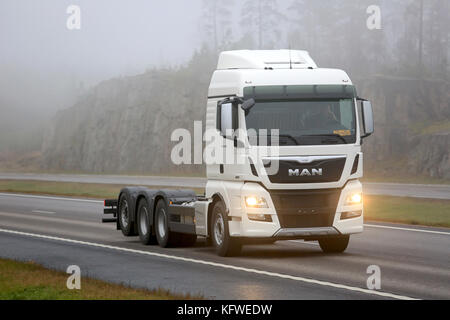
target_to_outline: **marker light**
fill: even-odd
[[[347,205],[354,205],[362,203],[362,194],[360,193],[356,193],[347,197],[346,204]]]
[[[265,199],[261,197],[251,196],[247,196],[249,197],[245,197],[245,202],[247,207],[258,208],[269,208]]]

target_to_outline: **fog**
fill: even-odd
[[[152,67],[163,67],[180,65],[191,57],[194,51],[206,43],[217,46],[237,42],[237,47],[246,48],[254,46],[244,37],[249,34],[254,36],[253,42],[263,42],[256,47],[284,48],[301,45],[301,48],[314,52],[320,50],[318,42],[334,41],[336,34],[321,30],[328,25],[338,28],[346,20],[360,21],[355,30],[341,30],[350,34],[364,28],[364,22],[368,17],[362,5],[360,10],[346,11],[355,1],[333,1],[338,7],[339,13],[329,6],[330,1],[259,0],[255,1],[183,0],[152,1],[140,0],[127,1],[121,0],[2,0],[0,4],[0,94],[1,108],[38,109],[42,112],[63,108],[71,105],[79,92],[105,79],[121,76],[139,74]],[[395,1],[362,1],[381,5],[383,20],[383,35],[388,45],[392,46],[396,36],[407,27],[407,12],[413,10],[411,0]],[[69,14],[65,11],[73,3],[81,8],[81,30],[69,30],[66,25]],[[448,1],[431,0],[428,4],[441,6],[441,10],[448,18]],[[261,9],[262,2],[262,21],[259,30],[252,29],[257,11]],[[314,58],[320,62],[333,63],[331,51],[325,53],[329,58],[324,60],[323,53],[318,52]],[[301,42],[291,39],[294,31],[311,33]],[[216,36],[211,36],[211,22],[213,18]],[[214,7],[214,17],[209,13],[212,2]],[[425,34],[433,31],[430,26]],[[402,54],[390,52],[398,57]],[[356,41],[354,45],[364,45]],[[404,52],[406,60],[409,53]]]
[[[154,65],[175,65],[189,58],[193,50],[200,42],[197,36],[200,0],[185,1],[181,0],[157,1],[84,0],[79,1],[51,0],[42,1],[28,0],[3,0],[0,4],[0,64],[1,98],[20,107],[29,106],[29,98],[37,96],[38,108],[59,108],[70,103],[59,95],[74,95],[70,90],[85,86],[89,86],[101,80],[123,75],[140,73]],[[81,30],[70,30],[65,26],[69,15],[66,10],[70,4],[77,4],[81,10]]]
[[[27,0],[1,0],[0,6],[0,152],[6,148],[14,149],[24,142],[24,132],[33,135],[52,115],[54,111],[71,106],[79,94],[104,79],[141,73],[153,66],[171,66],[183,63],[191,56],[194,49],[200,45],[201,41],[198,36],[201,0],[178,0],[156,1],[136,0],[132,1],[116,0],[47,0],[43,1]],[[69,30],[66,26],[66,22],[70,15],[66,12],[68,5],[77,4],[81,10],[81,30]]]
[[[191,74],[210,73],[220,51],[232,49],[274,49],[287,48],[308,50],[320,67],[332,67],[345,69],[363,93],[375,95],[387,110],[398,109],[404,137],[412,127],[418,132],[446,133],[450,128],[448,99],[445,95],[450,81],[450,19],[449,0],[171,0],[40,0],[1,0],[0,5],[0,163],[3,152],[21,152],[40,151],[45,130],[49,127],[56,111],[72,107],[85,94],[103,80],[126,77],[161,70],[173,71],[186,66]],[[72,14],[66,11],[71,4],[80,7],[80,29],[69,30],[67,23]],[[377,140],[400,137],[392,122],[390,135],[383,137],[378,133]],[[402,101],[411,96],[410,92],[423,94],[411,102]],[[378,118],[378,127],[385,125],[390,118],[383,115],[385,121]],[[183,77],[173,73],[170,77],[183,83]],[[380,78],[396,82],[390,86]],[[407,145],[404,141],[398,141],[398,145]],[[195,88],[197,93],[206,88]],[[392,92],[394,84],[399,90]],[[169,74],[158,74],[163,77]]]

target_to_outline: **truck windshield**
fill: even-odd
[[[297,145],[316,145],[349,144],[356,142],[356,122],[354,98],[350,96],[339,98],[311,96],[307,98],[301,97],[294,99],[282,99],[279,95],[273,101],[268,97],[261,99],[256,99],[256,104],[246,114],[246,125],[249,135],[250,143],[254,145],[270,145],[272,139],[278,140],[280,146]]]

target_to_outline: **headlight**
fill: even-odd
[[[265,198],[261,197],[252,196],[248,196],[246,197],[245,198],[245,202],[247,207],[256,208],[268,208],[267,202],[266,202]]]
[[[362,202],[362,193],[358,192],[359,193],[354,193],[349,195],[346,200],[345,205],[354,205],[361,204]]]

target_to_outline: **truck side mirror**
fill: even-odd
[[[238,120],[237,105],[228,101],[218,102],[217,117],[217,128],[220,132],[222,136],[228,139],[233,139],[234,135],[234,131],[238,129]]]
[[[374,133],[374,128],[373,111],[372,106],[370,101],[366,100],[360,100],[361,102],[361,108],[362,124],[363,132],[361,136],[363,138],[367,137]]]

